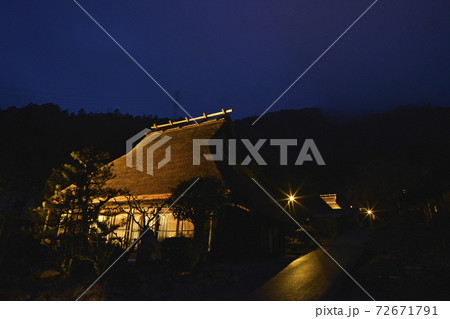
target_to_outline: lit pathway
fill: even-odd
[[[250,298],[252,300],[314,300],[335,299],[333,296],[347,277],[347,276],[320,248],[316,250],[298,258],[291,263],[279,273],[264,284],[253,293]],[[324,247],[348,273],[352,273],[352,268],[362,254],[364,243],[368,236],[366,232],[356,231],[332,240],[327,244]],[[364,287],[365,289],[370,291],[369,287]]]

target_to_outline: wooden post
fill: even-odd
[[[153,124],[152,128],[156,130],[157,129],[161,129],[164,127],[178,125],[176,124],[188,123],[192,120],[193,121],[211,118],[223,115],[225,115],[232,112],[232,109],[226,110],[222,108],[220,112],[214,113],[209,114],[203,113],[203,115],[199,117],[189,119],[188,117],[185,117],[184,120],[174,122],[171,120],[169,120],[169,123],[159,125]]]

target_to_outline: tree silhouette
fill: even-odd
[[[62,259],[61,264],[68,272],[74,258],[92,261],[97,270],[101,270],[107,258],[103,253],[109,254],[102,248],[106,248],[106,244],[112,242],[113,238],[108,238],[119,226],[110,225],[107,220],[99,221],[99,215],[107,202],[120,194],[120,190],[113,189],[105,186],[107,181],[113,177],[111,166],[107,164],[109,156],[105,153],[93,154],[92,150],[87,148],[80,151],[71,152],[72,161],[53,171],[52,177],[48,181],[49,188],[53,188],[53,195],[48,197],[41,205],[32,211],[32,216],[35,221],[35,233],[42,243],[57,251]]]
[[[171,200],[174,201],[179,198],[177,202],[173,207],[173,214],[175,218],[192,222],[194,226],[194,239],[199,247],[204,251],[207,246],[207,236],[206,227],[207,223],[213,215],[221,212],[226,202],[226,197],[227,191],[221,181],[213,178],[201,178],[182,196],[183,192],[195,181],[195,178],[187,181],[181,182],[176,188],[172,190],[172,196]]]

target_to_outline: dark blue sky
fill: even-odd
[[[181,89],[180,102],[193,116],[227,107],[234,108],[234,118],[262,113],[374,0],[220,1],[97,1],[79,0],[80,4],[152,75],[171,93]],[[0,107],[21,106],[31,103],[53,102],[72,111],[84,108],[88,111],[101,112],[118,108],[123,112],[172,116],[174,112],[173,103],[74,2],[69,0],[49,1],[1,0],[0,5]],[[319,107],[331,113],[359,113],[392,108],[400,105],[429,103],[449,107],[450,0],[380,0],[274,107],[273,111],[285,108]],[[185,116],[178,108],[176,116]]]

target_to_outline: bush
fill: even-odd
[[[200,258],[200,250],[196,246],[192,238],[176,237],[168,238],[163,241],[161,249],[162,258],[170,267],[176,271],[180,272],[187,271],[189,272],[193,270],[198,263]]]

